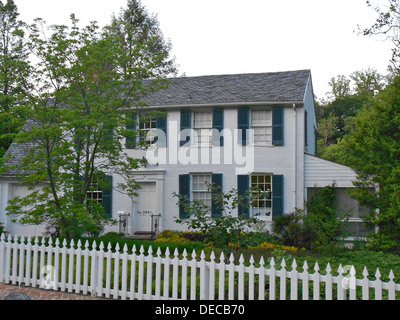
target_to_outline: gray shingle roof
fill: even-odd
[[[243,74],[221,75],[190,77],[172,78],[167,89],[157,91],[146,96],[143,100],[151,106],[176,106],[214,104],[229,104],[249,102],[283,102],[304,101],[304,97],[308,81],[311,74],[310,70],[300,70],[284,72]]]

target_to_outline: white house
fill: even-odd
[[[241,210],[235,214],[243,214],[271,222],[274,217],[291,211],[295,208],[304,208],[307,197],[314,188],[335,184],[338,189],[350,188],[356,175],[350,168],[316,157],[316,122],[311,73],[309,69],[285,72],[172,78],[168,88],[150,94],[144,98],[150,109],[158,109],[167,112],[167,119],[137,120],[137,124],[147,135],[142,134],[138,139],[147,139],[148,148],[138,147],[137,142],[127,138],[126,144],[127,152],[134,157],[147,159],[147,165],[131,172],[141,187],[138,197],[131,198],[113,190],[99,192],[96,196],[101,200],[110,216],[123,222],[113,229],[121,229],[128,234],[170,229],[176,230],[184,227],[175,222],[176,217],[186,218],[184,213],[177,205],[177,198],[172,196],[174,192],[186,195],[193,199],[202,199],[211,205],[211,192],[207,191],[206,183],[211,182],[222,187],[225,192],[236,187],[241,194],[253,186],[270,193],[270,198],[253,202],[250,210]],[[0,179],[0,220],[11,234],[40,234],[44,228],[40,226],[24,226],[13,222],[6,214],[7,201],[18,195],[28,192],[11,174]],[[13,144],[8,151],[18,157],[24,154],[24,146]],[[352,201],[357,213],[353,221],[360,222],[358,204]],[[121,178],[114,175],[111,179],[113,186],[117,185]],[[158,137],[156,144],[154,137],[157,133]]]

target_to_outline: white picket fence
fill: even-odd
[[[195,250],[189,257],[185,249],[180,256],[177,249],[171,256],[168,247],[163,256],[159,247],[154,255],[151,246],[146,253],[142,245],[137,255],[135,245],[129,254],[126,243],[121,252],[118,243],[113,251],[110,244],[105,248],[102,242],[98,245],[94,242],[90,249],[87,241],[83,247],[80,241],[75,244],[73,240],[69,244],[64,240],[61,247],[58,238],[53,244],[50,238],[47,245],[41,240],[21,237],[7,238],[2,234],[0,238],[0,283],[13,284],[86,294],[115,299],[214,300],[234,299],[306,300],[313,299],[340,300],[371,299],[380,300],[385,299],[396,300],[396,292],[400,291],[400,285],[395,283],[393,272],[389,273],[389,282],[382,282],[379,268],[375,274],[375,280],[369,280],[366,267],[361,279],[357,279],[354,267],[341,265],[334,276],[329,263],[323,275],[316,262],[313,273],[308,273],[309,265],[305,262],[300,273],[295,259],[288,271],[284,259],[277,270],[273,257],[267,269],[263,257],[257,264],[251,256],[246,265],[242,255],[236,265],[233,253],[229,258],[229,263],[225,263],[225,257],[222,253],[217,262],[213,251],[208,262],[205,258],[205,252],[201,252],[199,261]]]

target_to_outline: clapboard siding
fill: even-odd
[[[355,172],[350,168],[346,166],[323,159],[307,154],[305,154],[305,187],[321,187],[329,185],[335,184],[336,187],[353,187],[353,181],[355,181],[357,176]]]

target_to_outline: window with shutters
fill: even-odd
[[[91,183],[89,190],[86,194],[87,194],[87,198],[102,204],[102,196],[103,192],[101,188],[99,187],[97,183]]]
[[[272,180],[271,175],[256,174],[251,176],[251,180],[250,184],[252,192],[252,198],[251,196],[252,201],[251,206],[251,216],[255,217],[259,216],[270,217],[272,212]]]
[[[196,133],[194,140],[195,143],[205,146],[211,145],[212,141],[213,116],[212,111],[194,111],[193,114],[193,128]]]
[[[139,116],[139,139],[140,145],[144,146],[148,146],[156,144],[157,138],[156,128],[157,129],[156,123],[156,119],[152,118],[149,118],[145,116]]]
[[[257,145],[268,145],[268,146],[272,145],[272,113],[270,109],[255,109],[251,110],[250,125],[253,130],[254,134],[254,143]]]
[[[191,191],[192,200],[201,200],[204,204],[205,205],[211,207],[212,203],[212,193],[209,187],[212,182],[212,175],[210,174],[206,174],[200,173],[202,174],[192,174],[191,180],[192,182],[192,186]]]

